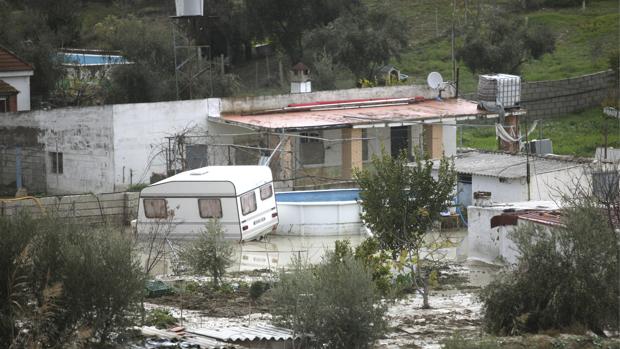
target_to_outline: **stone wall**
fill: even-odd
[[[526,108],[530,117],[544,117],[564,114],[582,110],[591,107],[600,106],[601,102],[607,97],[609,90],[617,84],[614,72],[610,70],[582,76],[559,80],[528,82],[523,83],[522,88],[521,105]]]

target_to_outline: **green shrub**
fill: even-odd
[[[226,268],[232,264],[232,258],[233,248],[231,244],[223,239],[223,229],[218,220],[211,220],[207,225],[206,229],[200,234],[199,238],[191,243],[181,251],[181,259],[195,272],[201,274],[209,274],[212,278],[215,288],[218,288],[222,278],[226,271]]]
[[[320,344],[328,344],[330,348],[371,348],[373,341],[385,333],[386,323],[384,318],[385,306],[380,303],[380,294],[376,289],[371,274],[363,264],[350,255],[338,258],[332,253],[328,253],[319,265],[312,267],[296,261],[291,272],[281,274],[279,283],[272,290],[274,301],[273,316],[277,324],[294,329],[297,333],[314,335],[314,339]]]
[[[168,310],[160,309],[154,309],[149,311],[148,312],[146,318],[145,324],[148,326],[154,326],[161,329],[170,327],[171,326],[177,324],[177,320]]]
[[[264,292],[265,292],[270,289],[270,284],[259,280],[260,281],[253,281],[251,285],[249,290],[249,294],[252,299],[256,300],[262,296]]]
[[[617,256],[618,238],[604,212],[598,205],[583,205],[563,209],[563,226],[551,228],[529,225],[518,228],[510,235],[521,255],[515,268],[510,269],[482,290],[481,298],[484,303],[484,325],[492,334],[513,335],[519,333],[573,327],[584,327],[598,334],[608,329],[617,329],[620,321],[617,310],[620,306],[618,297],[620,285]]]
[[[62,347],[67,343],[77,340],[81,333],[87,333],[102,343],[108,342],[112,331],[122,335],[134,323],[144,285],[141,268],[133,253],[132,244],[122,233],[110,227],[84,226],[53,216],[47,216],[35,219],[27,215],[19,215],[14,217],[0,218],[0,300],[0,347],[8,347],[12,341],[27,347],[29,341],[52,347]],[[26,327],[15,338],[17,323]]]

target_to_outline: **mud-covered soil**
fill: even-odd
[[[198,311],[205,316],[214,317],[236,317],[243,316],[254,313],[268,313],[272,302],[268,291],[256,300],[251,299],[248,287],[240,287],[234,290],[226,291],[214,291],[206,287],[204,289],[190,292],[177,292],[173,294],[156,297],[147,299],[148,303],[181,309]]]

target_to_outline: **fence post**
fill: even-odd
[[[128,196],[127,192],[124,192],[123,195],[123,202],[122,221],[123,225],[127,225],[128,223]]]

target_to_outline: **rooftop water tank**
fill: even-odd
[[[176,12],[176,16],[178,17],[201,16],[203,16],[203,0],[175,0]]]
[[[480,75],[478,87],[478,97],[481,102],[501,104],[504,108],[518,107],[520,103],[521,91],[520,76],[505,74],[494,74],[490,75]]]

